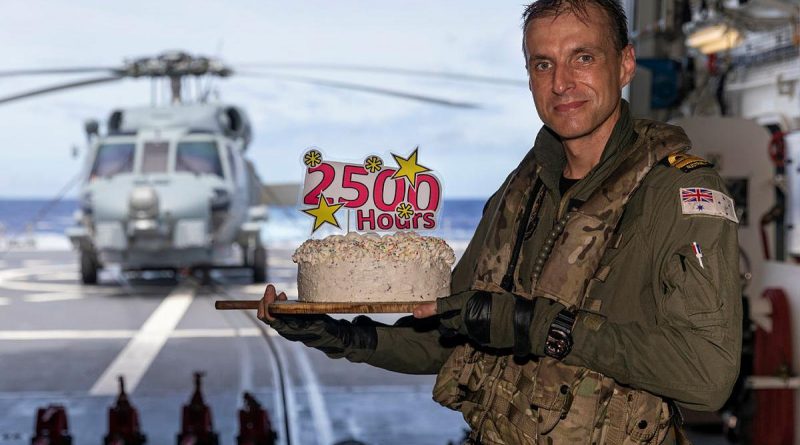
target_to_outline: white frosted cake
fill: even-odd
[[[404,232],[382,236],[374,233],[360,234],[353,232],[343,235],[332,235],[320,240],[309,239],[297,249],[292,258],[298,265],[298,293],[300,301],[315,302],[398,302],[431,301],[439,297],[449,295],[451,268],[455,260],[454,252],[443,239],[432,237],[424,237],[412,232]]]

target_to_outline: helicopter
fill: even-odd
[[[168,270],[200,270],[205,280],[211,268],[242,268],[251,270],[254,283],[265,283],[267,251],[259,233],[267,217],[267,205],[293,205],[300,193],[299,184],[264,184],[245,155],[252,138],[252,125],[243,107],[211,99],[210,89],[195,88],[190,95],[191,78],[230,77],[235,70],[215,58],[191,55],[181,51],[168,51],[156,56],[127,60],[121,67],[86,67],[0,71],[0,77],[45,74],[76,74],[102,72],[103,76],[56,85],[0,98],[0,104],[58,91],[116,81],[125,78],[147,78],[164,81],[169,94],[168,103],[156,103],[158,83],[152,82],[152,105],[112,110],[104,132],[96,120],[86,121],[87,148],[75,226],[68,229],[66,234],[79,254],[81,279],[84,284],[97,284],[99,272],[109,264],[118,264],[123,271]],[[281,69],[308,68],[316,70],[319,66],[269,64],[271,78],[396,97],[456,108],[476,108],[474,104],[394,90],[281,73]],[[470,75],[360,66],[325,66],[329,69],[369,71],[403,75],[452,78],[458,80],[519,86],[519,81]]]

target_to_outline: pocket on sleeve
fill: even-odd
[[[666,294],[664,298],[664,311],[671,315],[685,318],[692,326],[700,328],[721,324],[725,319],[724,308],[725,300],[721,297],[719,284],[720,274],[720,268],[724,263],[721,252],[717,249],[710,247],[704,251],[702,258],[697,258],[691,245],[687,245],[676,252],[669,261],[665,284]]]

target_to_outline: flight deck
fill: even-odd
[[[118,376],[123,374],[130,401],[138,411],[143,434],[151,445],[174,443],[181,427],[181,408],[192,396],[194,371],[204,372],[202,390],[221,444],[235,444],[239,428],[237,410],[243,406],[243,392],[250,391],[267,411],[280,444],[332,444],[352,439],[371,444],[436,444],[458,443],[466,426],[459,414],[441,407],[430,398],[434,377],[403,375],[341,360],[330,360],[322,353],[282,339],[276,333],[243,311],[215,311],[215,299],[259,299],[265,285],[251,283],[249,274],[237,275],[235,271],[213,272],[211,285],[203,285],[195,278],[178,279],[153,273],[141,278],[112,269],[101,272],[98,286],[82,285],[76,253],[69,251],[17,251],[7,252],[0,261],[0,392],[0,441],[4,444],[31,444],[37,408],[59,403],[65,407],[74,444],[100,444],[108,430],[107,411],[118,395]],[[296,265],[291,262],[289,250],[272,249],[268,263],[269,281],[296,298]],[[378,315],[383,322],[398,316]]]

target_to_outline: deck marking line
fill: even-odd
[[[67,270],[76,268],[74,264],[56,264],[54,265],[39,266],[34,269],[26,267],[10,269],[7,269],[0,271],[0,282],[14,279],[26,276],[38,274],[43,270],[47,271],[52,270]]]
[[[37,277],[39,282],[67,281],[69,285],[70,284],[76,284],[80,277],[79,271],[73,270],[74,271],[54,272],[46,274],[39,274]]]
[[[21,341],[28,340],[90,340],[95,339],[104,340],[133,338],[138,332],[134,330],[119,330],[115,329],[109,330],[65,330],[10,330],[0,331],[0,341],[7,340]],[[168,337],[173,339],[178,338],[190,339],[209,338],[256,337],[262,336],[258,328],[243,328],[231,329],[227,328],[217,329],[209,328],[207,329],[185,329],[173,330]],[[274,336],[279,335],[274,330],[268,334]]]
[[[144,374],[164,345],[172,332],[187,310],[197,291],[197,287],[181,286],[168,295],[147,320],[142,327],[108,367],[89,391],[89,395],[113,395],[118,393],[118,377],[122,374],[125,378],[126,389],[129,393],[133,393]]]
[[[206,329],[184,329],[172,331],[170,338],[212,338],[235,337],[259,337],[261,334],[258,328],[227,328],[216,329],[208,328]]]
[[[85,296],[81,294],[72,293],[37,293],[23,296],[23,301],[35,303],[59,301],[81,299]]]
[[[280,335],[275,329],[270,326],[267,326],[267,335],[271,337],[279,337]]]
[[[137,331],[129,330],[10,330],[8,331],[0,331],[0,340],[79,340],[102,339],[124,339],[133,337]]]
[[[332,423],[321,391],[319,382],[308,357],[306,352],[301,348],[296,348],[294,357],[303,378],[316,435],[318,444],[326,445],[334,443],[334,437]]]
[[[264,349],[275,355],[276,360],[269,360],[270,366],[272,371],[274,391],[274,402],[276,407],[284,406],[286,408],[282,412],[281,425],[286,426],[287,444],[290,438],[296,442],[299,442],[298,423],[296,419],[300,417],[299,412],[296,416],[297,407],[297,403],[295,399],[295,393],[291,377],[289,376],[288,361],[282,347],[281,342],[273,341],[270,340],[262,343]],[[271,332],[275,332],[275,336],[278,332],[267,325],[267,335],[271,337],[274,336]],[[281,403],[282,393],[279,389],[282,385],[285,390],[285,404]],[[281,383],[281,375],[283,375],[283,380]]]
[[[29,259],[27,260],[23,260],[22,262],[22,266],[26,268],[34,268],[38,266],[40,266],[52,264],[49,260]]]

